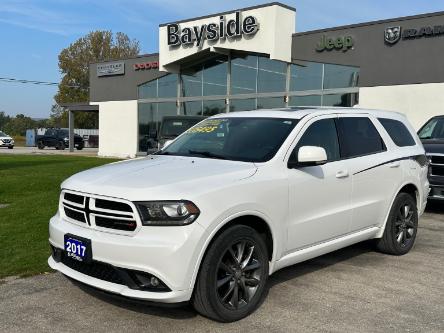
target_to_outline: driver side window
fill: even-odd
[[[340,156],[338,137],[335,123],[334,119],[330,118],[331,119],[323,119],[315,122],[311,124],[302,136],[294,149],[290,157],[290,161],[296,162],[299,150],[303,146],[315,146],[324,148],[327,154],[327,161],[330,162],[334,161],[339,160]]]

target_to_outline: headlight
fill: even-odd
[[[190,224],[196,220],[200,213],[199,209],[190,201],[153,201],[151,202],[139,202],[135,203],[139,211],[142,221],[142,225],[149,226],[178,226]]]
[[[13,144],[16,142],[12,139],[10,142]]]

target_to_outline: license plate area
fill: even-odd
[[[69,258],[82,262],[92,262],[92,253],[91,240],[81,237],[70,234],[65,234],[64,239],[64,245],[65,255]]]

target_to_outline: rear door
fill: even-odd
[[[388,205],[396,188],[402,181],[403,176],[399,161],[393,158],[393,153],[389,152],[379,130],[383,127],[373,117],[360,114],[358,115],[342,115],[338,117],[337,123],[341,153],[341,157],[346,164],[352,179],[352,203],[353,207],[350,231],[354,232],[374,226],[381,225],[388,210]]]

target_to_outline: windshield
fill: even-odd
[[[59,136],[63,136],[68,137],[69,135],[69,131],[67,130],[60,130],[59,132]]]
[[[190,129],[168,146],[157,154],[164,155],[195,156],[200,157],[232,160],[250,162],[265,162],[272,158],[298,122],[296,119],[270,118],[224,118],[208,119],[202,122]]]
[[[0,131],[0,137],[6,137],[8,136],[4,133]]]
[[[418,135],[421,139],[444,139],[444,118],[434,118],[427,122],[419,132]]]
[[[191,127],[200,121],[202,119],[169,119],[163,121],[161,131],[161,137],[176,137],[178,136]]]

